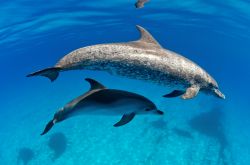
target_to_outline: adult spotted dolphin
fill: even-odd
[[[99,45],[88,46],[78,49],[71,52],[62,58],[54,67],[45,69],[28,75],[28,77],[38,75],[47,77],[53,82],[58,76],[60,71],[75,70],[75,69],[98,70],[107,71],[112,74],[141,80],[145,80],[168,86],[174,87],[178,89],[169,94],[165,95],[165,97],[171,97],[182,96],[183,99],[189,99],[195,97],[198,93],[201,90],[224,99],[226,97],[219,91],[217,82],[203,69],[195,63],[188,59],[174,52],[162,48],[158,42],[153,37],[150,33],[140,26],[136,26],[141,34],[140,40],[123,43],[97,44]]]
[[[42,134],[43,135],[49,131],[55,123],[57,123],[74,116],[81,115],[122,115],[120,121],[113,125],[116,127],[121,126],[128,123],[133,119],[135,115],[146,114],[154,114],[163,115],[163,112],[157,109],[156,105],[151,101],[143,96],[133,93],[125,91],[113,89],[108,89],[100,83],[92,79],[86,78],[85,80],[89,82],[91,87],[89,91],[73,100],[67,104],[57,112],[55,113],[54,117],[46,126]]]

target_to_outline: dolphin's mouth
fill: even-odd
[[[215,92],[216,96],[222,99],[225,99],[226,98],[224,94],[220,91],[218,90],[220,89],[214,89],[214,94]]]

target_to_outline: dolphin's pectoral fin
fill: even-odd
[[[190,99],[196,96],[200,89],[200,87],[195,85],[190,86],[192,87],[187,88],[187,90],[185,91],[179,90],[175,90],[170,93],[163,96],[164,97],[171,98],[181,96],[183,100],[184,99]]]
[[[49,121],[44,130],[40,135],[44,135],[45,134],[54,126],[55,122],[55,120],[51,120],[50,123]]]
[[[182,95],[182,99],[190,99],[196,96],[198,93],[200,89],[200,87],[195,85],[190,86],[192,87],[187,88],[186,92],[184,92],[186,93]]]
[[[62,69],[55,67],[52,68],[48,68],[32,73],[27,75],[27,77],[38,76],[38,75],[40,76],[44,76],[50,79],[52,83],[58,76],[59,75],[59,71]]]
[[[164,97],[171,98],[183,95],[185,92],[186,91],[179,90],[175,90],[170,93],[163,96]]]
[[[115,124],[114,123],[114,127],[118,127],[124,125],[128,123],[134,118],[135,114],[136,113],[131,113],[129,114],[124,114],[121,119],[120,121]]]

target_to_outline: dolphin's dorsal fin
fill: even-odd
[[[140,33],[141,34],[141,38],[136,42],[142,42],[146,43],[151,44],[157,47],[161,47],[161,46],[148,31],[142,27],[138,25],[136,25],[136,27]]]
[[[86,78],[85,80],[90,83],[90,87],[91,85],[90,90],[91,91],[92,90],[101,89],[105,89],[106,87],[100,83],[95,80],[90,78]]]

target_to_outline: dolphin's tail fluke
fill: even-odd
[[[44,130],[40,135],[44,135],[45,134],[54,126],[55,122],[55,120],[51,120],[50,123],[49,121]]]
[[[27,77],[38,76],[44,76],[50,79],[52,83],[58,76],[59,74],[59,72],[61,69],[57,67],[51,67],[53,68],[48,68],[41,70],[38,71],[27,75]]]

